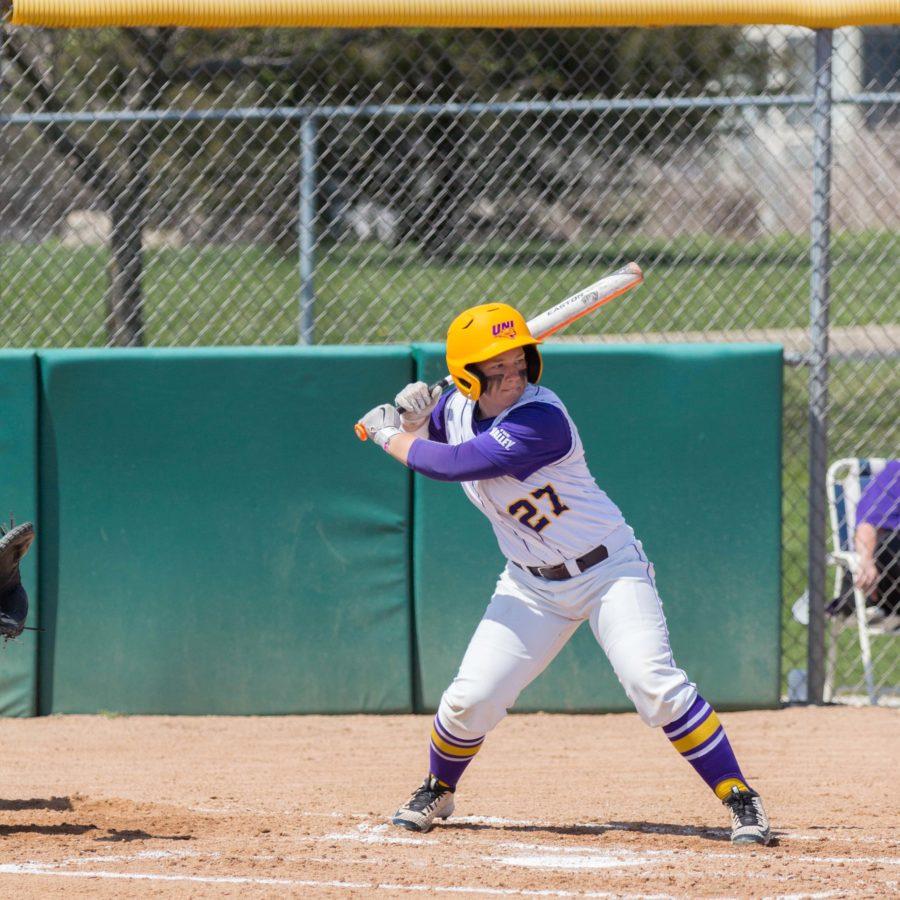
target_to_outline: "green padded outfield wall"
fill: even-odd
[[[37,450],[37,357],[31,351],[0,351],[0,519],[8,523],[10,514],[14,515],[16,522],[33,521],[38,529]],[[0,643],[0,716],[28,716],[36,714],[37,694],[37,632],[26,631],[15,641]],[[29,595],[30,608],[27,624],[34,627],[39,621],[38,560],[42,541],[39,534],[21,565],[23,583]]]
[[[709,700],[720,708],[773,707],[779,704],[781,495],[780,472],[782,348],[768,345],[617,346],[595,347],[552,344],[544,346],[544,384],[559,393],[577,423],[595,480],[620,507],[654,563],[676,660]],[[418,657],[417,700],[424,709],[435,709],[486,606],[503,562],[487,520],[467,501],[459,487],[414,476],[414,599]],[[516,710],[617,711],[632,708],[586,623],[549,667],[521,694]],[[424,345],[414,348],[423,380],[432,381],[446,371],[441,346]]]
[[[410,711],[409,475],[401,466],[374,465],[376,450],[357,441],[351,429],[358,415],[411,379],[410,348],[324,348],[41,351],[41,525],[44,632],[41,636],[40,713],[98,712],[212,714]]]

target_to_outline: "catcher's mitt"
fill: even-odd
[[[8,528],[0,524],[0,636],[9,639],[16,638],[22,633],[28,610],[28,597],[20,579],[19,564],[34,539],[34,527],[30,522],[15,526],[11,522]]]

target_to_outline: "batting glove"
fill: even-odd
[[[415,431],[422,427],[437,404],[442,392],[441,386],[437,384],[431,392],[426,383],[419,381],[408,385],[398,393],[395,399],[395,405],[404,410],[400,418],[405,431]]]
[[[393,437],[401,432],[401,418],[396,408],[387,403],[375,407],[364,415],[360,420],[367,433],[368,437],[380,447],[386,450],[386,445]]]

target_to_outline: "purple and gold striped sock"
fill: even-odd
[[[479,750],[484,740],[484,736],[471,740],[464,740],[455,737],[443,726],[436,714],[431,734],[429,757],[430,774],[447,786],[454,789],[466,768]]]
[[[742,790],[748,787],[725,732],[711,706],[699,694],[688,711],[669,725],[664,726],[663,730],[675,748],[692,766],[719,798],[723,799],[729,794],[732,787],[736,786]]]

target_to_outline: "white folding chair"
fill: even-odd
[[[832,539],[832,549],[827,561],[835,567],[834,596],[840,596],[845,570],[854,579],[859,569],[859,558],[855,548],[856,511],[859,500],[869,481],[885,467],[887,460],[882,458],[845,458],[833,462],[827,473],[827,490]],[[829,700],[833,696],[839,633],[852,625],[855,618],[866,688],[870,703],[877,704],[878,698],[874,679],[870,635],[883,633],[882,627],[870,624],[867,612],[865,594],[853,584],[854,605],[852,617],[832,616],[827,628],[829,640],[826,650],[825,699]]]

